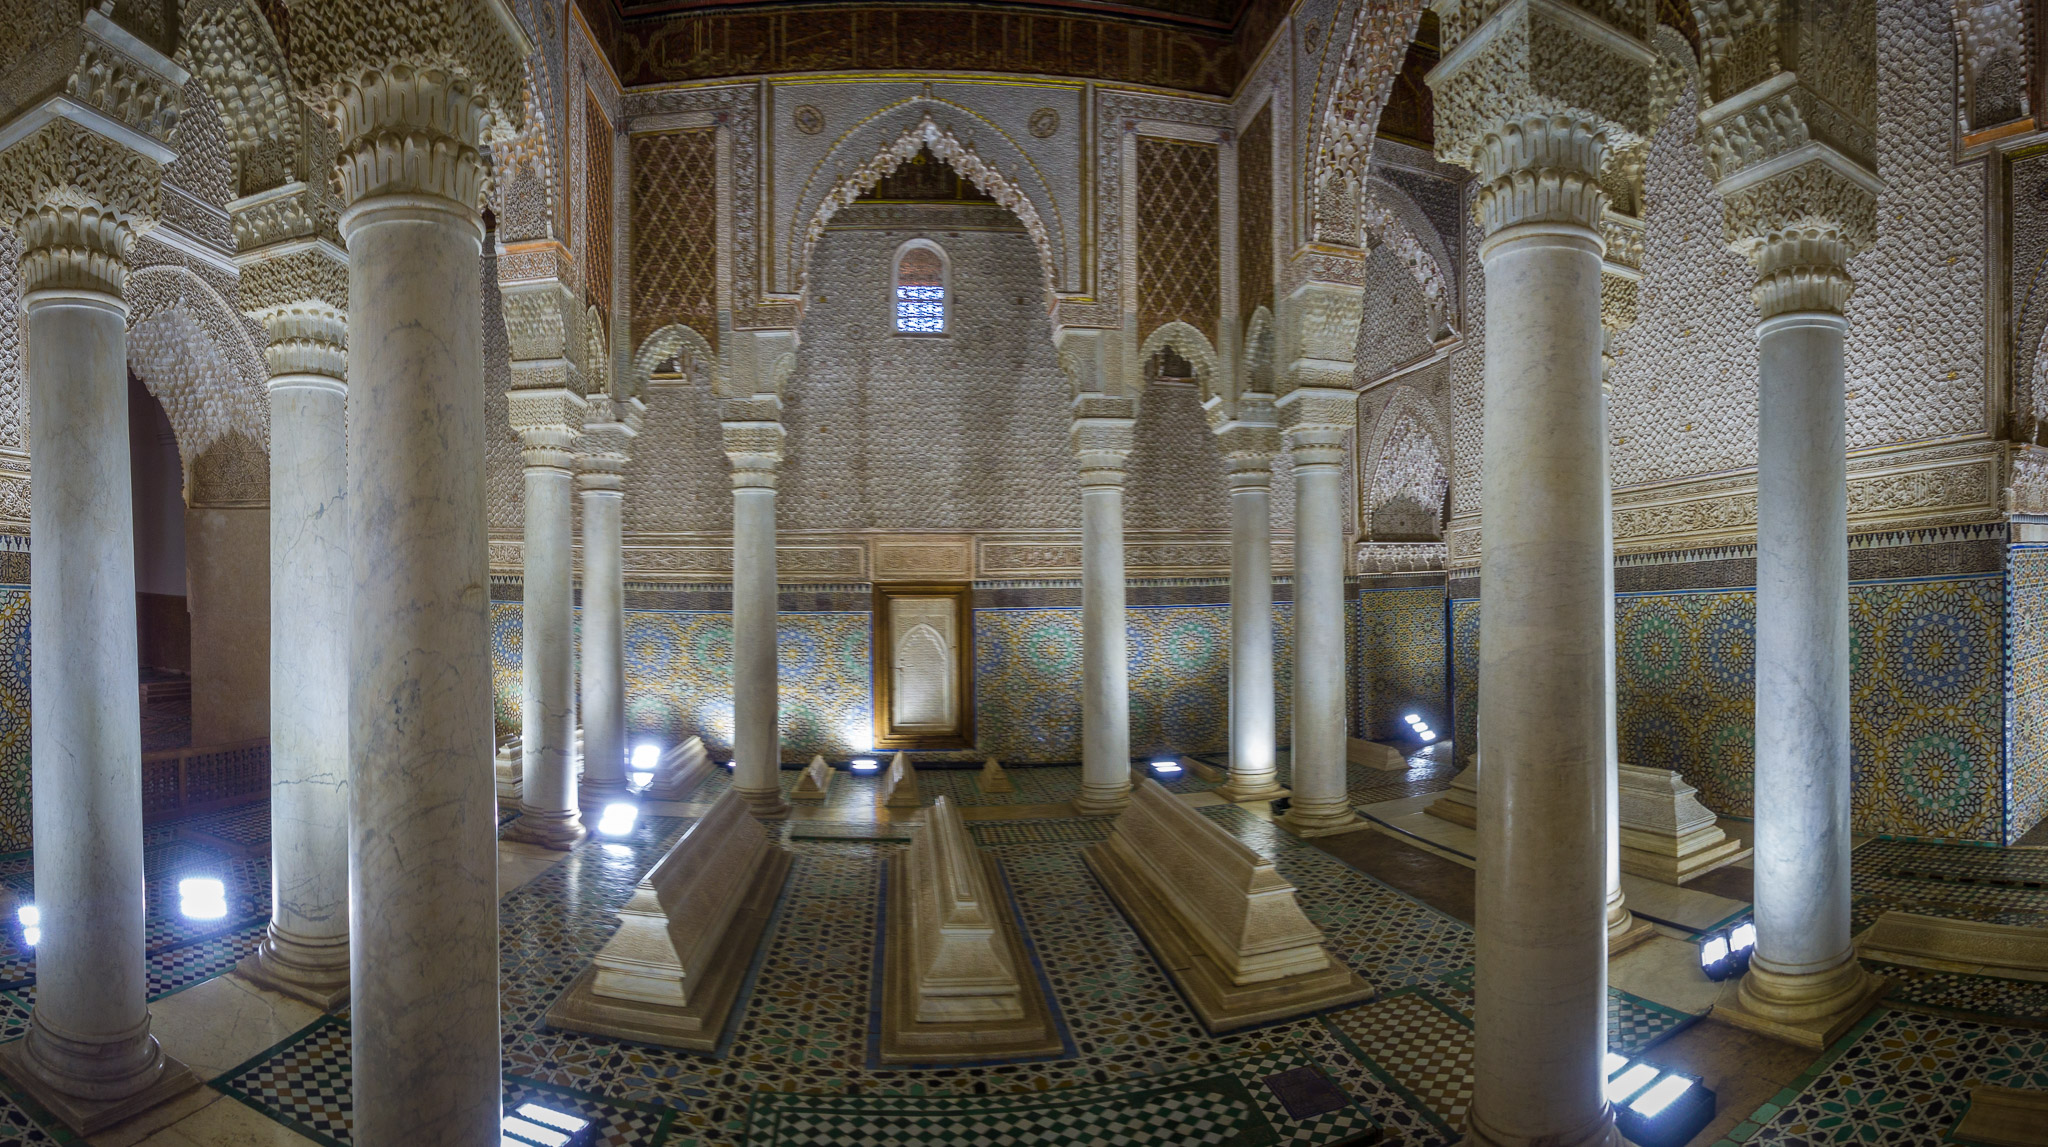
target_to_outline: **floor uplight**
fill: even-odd
[[[621,802],[604,806],[597,825],[597,832],[604,836],[624,836],[632,833],[637,817],[637,805]]]
[[[1655,1080],[1660,1073],[1660,1069],[1648,1064],[1637,1063],[1609,1079],[1607,1086],[1607,1094],[1610,1103],[1618,1105],[1625,1102]]]
[[[642,743],[633,748],[630,760],[630,777],[632,785],[636,788],[644,788],[651,780],[659,761],[660,747],[653,743]]]
[[[873,759],[855,759],[850,762],[850,769],[859,772],[871,772],[879,769],[879,762]]]
[[[501,1147],[585,1147],[593,1137],[591,1120],[529,1101],[504,1117],[501,1126]]]
[[[32,948],[40,942],[40,912],[38,907],[32,904],[20,906],[17,912],[18,920],[22,927],[24,944]]]
[[[1626,1140],[1641,1147],[1679,1147],[1694,1138],[1713,1118],[1717,1102],[1716,1095],[1697,1078],[1676,1073],[1660,1073],[1661,1077],[1626,1101],[1615,1105],[1616,1128]]]
[[[213,878],[195,877],[181,879],[179,883],[180,907],[182,914],[191,919],[222,919],[228,914],[223,881]]]
[[[1159,759],[1151,762],[1150,767],[1157,773],[1164,775],[1176,775],[1182,772],[1183,768],[1176,759]]]

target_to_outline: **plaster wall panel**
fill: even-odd
[[[718,406],[707,383],[652,387],[645,396],[646,410],[640,434],[631,444],[631,460],[625,470],[624,529],[627,536],[695,532],[730,533],[732,515],[732,495],[720,429]],[[786,524],[788,500],[779,503],[779,519]]]
[[[1126,530],[1229,531],[1229,509],[1224,460],[1201,409],[1197,388],[1193,384],[1155,383],[1146,386],[1134,430],[1136,447],[1131,455],[1125,491],[1125,524]]]
[[[810,295],[783,414],[787,432],[777,520],[782,530],[1019,530],[1078,529],[1080,495],[1070,444],[1069,384],[1058,367],[1040,297],[1037,251],[1022,231],[829,230],[816,247]],[[935,337],[894,335],[891,299],[894,254],[905,241],[922,236],[943,246],[950,266],[948,334]],[[643,444],[661,440],[657,431],[642,434]]]

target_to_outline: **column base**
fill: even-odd
[[[616,781],[594,782],[583,781],[579,783],[577,801],[580,812],[586,815],[595,812],[601,812],[604,807],[612,803],[630,802],[634,796],[627,781],[621,779]]]
[[[750,812],[757,820],[769,820],[786,818],[791,812],[790,806],[784,801],[779,788],[772,790],[734,790],[747,804]]]
[[[1129,785],[1090,788],[1084,781],[1083,788],[1072,804],[1082,816],[1111,816],[1119,814],[1129,805],[1131,799]]]
[[[127,1120],[199,1086],[203,1083],[185,1064],[159,1051],[153,1079],[131,1094],[113,1099],[94,1099],[71,1094],[43,1075],[27,1046],[27,1038],[0,1045],[0,1070],[59,1120],[80,1136],[92,1135]]]
[[[1370,827],[1370,823],[1359,818],[1347,803],[1330,806],[1304,807],[1297,799],[1277,823],[1296,836],[1308,838],[1362,830]]]
[[[500,840],[521,842],[562,851],[570,850],[587,835],[577,813],[533,809],[521,806],[521,816],[501,831]]]
[[[236,965],[235,974],[254,984],[312,1005],[326,1012],[334,1012],[346,1003],[350,994],[350,974],[347,941],[328,945],[312,946],[279,937],[273,925],[259,946]]]
[[[1655,927],[1624,909],[1619,923],[1610,920],[1608,928],[1608,954],[1610,958],[1645,943],[1657,935]]]
[[[350,992],[350,975],[347,940],[334,944],[314,946],[280,938],[273,924],[260,945],[236,965],[235,974],[251,983],[312,1005],[326,1012],[335,1012],[347,1002]]]
[[[1614,1123],[1612,1108],[1603,1104],[1601,1114],[1581,1131],[1559,1136],[1536,1137],[1506,1133],[1485,1127],[1474,1112],[1468,1111],[1466,1118],[1467,1132],[1459,1147],[1533,1147],[1537,1144],[1547,1147],[1624,1147],[1628,1143],[1620,1134]]]
[[[1774,972],[1753,963],[1731,999],[1715,1004],[1710,1014],[1717,1021],[1801,1047],[1818,1050],[1827,1047],[1861,1019],[1888,986],[1887,979],[1870,974],[1852,954],[1841,964],[1822,973],[1786,974]]]
[[[1291,790],[1279,785],[1276,778],[1270,775],[1262,778],[1252,778],[1240,785],[1238,778],[1233,777],[1212,791],[1227,802],[1238,803],[1266,802],[1291,797]]]

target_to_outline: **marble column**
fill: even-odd
[[[523,709],[522,738],[523,774],[519,816],[500,837],[566,851],[585,836],[576,797],[573,647],[572,492],[576,462],[571,417],[579,428],[585,402],[568,390],[518,391],[510,397],[515,424],[521,436],[525,474],[522,617]]]
[[[73,104],[40,123],[17,121],[0,132],[0,223],[11,227],[19,245],[34,456],[30,479],[30,622],[35,641],[30,684],[35,902],[41,913],[35,1000],[25,1039],[0,1046],[0,1068],[75,1131],[94,1132],[198,1082],[186,1068],[164,1054],[151,1030],[147,972],[136,604],[130,478],[125,287],[133,241],[155,223],[160,165],[173,158],[166,121],[152,134]],[[165,98],[175,110],[185,73],[138,43],[135,105]],[[86,11],[85,35],[119,34],[101,12]],[[70,182],[91,172],[89,185]]]
[[[1279,444],[1267,396],[1241,395],[1239,418],[1223,427],[1220,436],[1228,468],[1231,529],[1230,776],[1217,792],[1232,801],[1269,800],[1284,794],[1277,777],[1270,504],[1272,462]]]
[[[1484,767],[1478,773],[1474,1093],[1465,1128],[1473,1145],[1574,1147],[1620,1143],[1605,1091],[1608,930],[1607,802],[1612,549],[1601,382],[1604,170],[1611,148],[1649,132],[1654,6],[1646,0],[1596,6],[1562,0],[1557,5],[1502,7],[1446,36],[1443,61],[1426,77],[1434,92],[1440,154],[1475,170],[1487,304],[1484,354],[1479,712]],[[1547,43],[1542,54],[1516,47]]]
[[[1760,259],[1772,273],[1820,281],[1761,286],[1757,292],[1766,317],[1759,326],[1758,559],[1757,573],[1755,839],[1757,949],[1740,987],[1740,1003],[1748,1012],[1790,1026],[1818,1026],[1820,1044],[1866,1009],[1878,984],[1856,959],[1851,924],[1850,632],[1849,628],[1844,356],[1847,244],[1839,239],[1786,239],[1771,243]]]
[[[584,768],[577,798],[583,810],[592,811],[629,796],[624,679],[622,533],[623,475],[629,444],[641,422],[642,400],[619,401],[603,396],[592,400],[577,482],[583,509],[583,551],[584,565],[581,644]]]
[[[787,816],[789,807],[781,797],[777,651],[778,583],[776,545],[776,482],[785,431],[778,420],[758,419],[723,422],[725,448],[732,467],[733,499],[734,786],[759,819]],[[779,399],[755,399],[754,403],[773,407],[756,413],[780,413]]]
[[[1131,771],[1123,529],[1123,488],[1135,421],[1127,400],[1086,396],[1077,400],[1071,436],[1079,466],[1082,491],[1083,758],[1081,788],[1074,804],[1086,816],[1120,812],[1129,802]]]
[[[496,90],[427,67],[358,71],[332,43],[356,34],[345,5],[315,5],[294,26],[294,42],[308,41],[309,67],[339,53],[328,111],[341,139],[342,234],[349,255],[347,464],[351,574],[350,680],[353,1141],[361,1147],[495,1147],[500,1136],[497,868],[491,675],[488,647],[481,274],[481,146],[488,117],[515,115],[521,103],[516,60]],[[494,39],[488,20],[462,38]],[[421,20],[444,19],[447,9],[423,5]],[[415,143],[437,161],[409,162]]]
[[[1480,173],[1494,207],[1481,249],[1490,298],[1486,336],[1485,403],[1489,424],[1518,431],[1489,436],[1484,462],[1480,707],[1486,766],[1480,773],[1478,889],[1480,1010],[1474,1075],[1488,1084],[1468,1123],[1481,1142],[1609,1142],[1614,1137],[1599,1070],[1606,1039],[1606,803],[1611,551],[1608,547],[1600,367],[1599,173],[1605,143],[1594,124],[1543,119],[1503,126],[1509,136]],[[1566,179],[1562,205],[1550,207],[1518,192],[1539,162]]]
[[[273,915],[262,943],[237,969],[243,976],[329,1010],[346,1000],[349,987],[348,875],[350,595],[345,445],[346,300],[346,256],[339,248],[321,241],[265,262],[268,274],[244,275],[259,284],[259,293],[242,299],[267,327],[271,408],[270,559],[270,692]],[[317,283],[325,297],[264,298],[260,287],[280,282]]]
[[[1301,386],[1279,399],[1285,445],[1291,460],[1296,493],[1294,587],[1295,668],[1290,804],[1282,823],[1299,834],[1314,835],[1343,829],[1359,823],[1348,794],[1345,685],[1346,677],[1342,472],[1347,432],[1355,421],[1356,396],[1348,389]]]

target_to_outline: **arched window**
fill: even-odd
[[[943,250],[927,241],[912,240],[897,251],[894,295],[895,331],[899,334],[924,335],[942,335],[947,331],[948,311],[947,285],[948,265]]]

